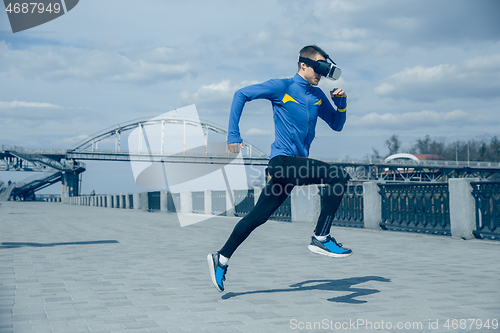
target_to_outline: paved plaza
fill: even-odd
[[[0,333],[57,332],[68,333],[91,332],[377,332],[500,332],[494,325],[500,318],[500,242],[484,240],[458,240],[449,237],[400,232],[333,227],[332,234],[355,254],[345,259],[335,259],[313,254],[307,250],[314,225],[271,221],[258,228],[236,252],[229,263],[225,293],[220,293],[211,285],[205,255],[220,249],[239,218],[214,217],[200,223],[181,228],[175,214],[36,202],[2,202],[0,206]]]

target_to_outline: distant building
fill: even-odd
[[[441,156],[436,154],[417,154],[401,153],[397,153],[399,154],[394,154],[386,158],[384,162],[394,161],[392,160],[405,161],[411,160],[415,161],[434,160],[443,160],[445,159]]]
[[[418,158],[418,160],[445,160],[445,158],[439,155],[435,154],[413,154],[414,156]]]

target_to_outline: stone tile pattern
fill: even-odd
[[[231,259],[227,275],[226,292],[219,294],[211,284],[206,265],[206,255],[219,249],[239,218],[215,217],[201,223],[181,228],[175,214],[34,202],[3,202],[0,206],[0,332],[67,333],[100,332],[308,332],[307,323],[344,323],[362,320],[374,323],[423,322],[423,330],[367,329],[363,325],[358,331],[394,332],[411,331],[440,332],[459,332],[442,327],[447,319],[500,319],[500,242],[477,240],[457,240],[449,237],[386,231],[333,227],[332,234],[355,252],[351,257],[339,260],[313,254],[307,250],[314,225],[303,223],[269,222],[257,229],[238,250]],[[428,328],[429,320],[439,320],[439,329]],[[292,323],[303,323],[305,329],[300,329]],[[356,332],[351,328],[337,331]]]

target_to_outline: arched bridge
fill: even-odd
[[[126,161],[147,161],[177,163],[175,162],[226,164],[230,161],[247,164],[266,165],[270,157],[249,142],[243,141],[244,148],[241,152],[241,158],[235,159],[236,155],[231,153],[227,148],[226,142],[227,136],[227,131],[219,126],[203,120],[177,117],[179,118],[167,118],[135,120],[124,124],[117,125],[97,133],[79,143],[66,152],[66,158],[76,160],[103,160]],[[122,139],[125,134],[129,134],[128,143]],[[101,147],[104,142],[107,148]]]
[[[0,170],[33,171],[52,171],[45,181],[37,180],[13,189],[13,193],[23,197],[32,196],[34,192],[58,181],[63,183],[63,196],[79,195],[80,175],[85,169],[85,164],[80,161],[89,160],[122,161],[141,161],[171,163],[190,163],[221,164],[236,163],[266,166],[270,157],[247,141],[243,142],[245,148],[238,157],[227,150],[227,130],[207,121],[184,117],[173,117],[140,119],[117,125],[90,136],[70,149],[60,151],[2,146],[0,150]],[[489,179],[496,174],[500,174],[500,163],[479,162],[431,161],[354,161],[338,160],[329,162],[346,168],[354,181],[378,180],[395,181],[437,181],[444,178],[463,177],[478,177],[482,179]]]

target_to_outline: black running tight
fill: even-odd
[[[318,184],[327,185],[322,188],[322,209],[314,233],[319,236],[329,234],[331,225],[334,215],[340,204],[349,176],[343,168],[317,160],[302,157],[286,156],[276,156],[269,163],[269,173],[271,177],[262,191],[254,208],[236,224],[232,233],[219,253],[226,257],[230,258],[239,245],[247,238],[254,229],[265,223],[272,214],[288,197],[295,186]]]

